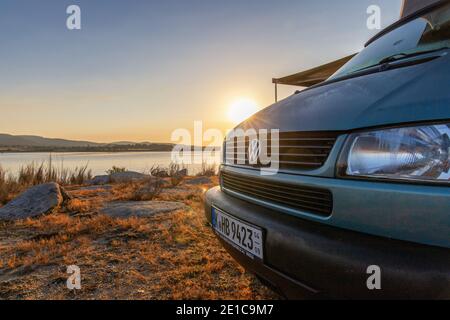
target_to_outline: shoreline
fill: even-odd
[[[41,151],[35,150],[37,151],[0,151],[0,154],[20,154],[47,153],[69,153],[73,154],[78,153],[127,153],[146,153],[144,152],[151,153],[168,153],[173,151],[171,149],[170,151],[164,150],[160,151],[152,150],[124,150],[108,151],[104,150],[100,151],[60,151]]]
[[[156,150],[148,150],[144,149],[140,150],[109,150],[105,149],[101,150],[91,150],[87,149],[77,150],[67,150],[63,149],[53,150],[10,150],[4,151],[0,150],[0,154],[24,154],[47,153],[73,153],[71,154],[80,153],[93,153],[91,154],[100,153],[169,153],[173,151],[173,147],[172,149]],[[215,148],[218,150],[212,151],[204,151],[208,147],[203,147],[202,152],[221,152],[221,147],[209,147],[211,148]],[[197,152],[193,147],[191,151],[185,151],[192,153]]]

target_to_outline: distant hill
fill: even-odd
[[[107,151],[111,152],[118,151],[171,151],[174,145],[170,144],[159,143],[122,141],[111,143],[99,143],[87,141],[81,141],[51,138],[47,138],[39,136],[27,135],[20,135],[0,134],[0,152],[35,152],[39,151],[46,152],[48,151],[53,152],[67,152],[74,151],[78,152],[83,151],[100,152]]]
[[[141,142],[125,141],[118,141],[116,142],[109,143],[109,145],[132,145],[136,144],[145,145],[150,145],[154,143],[148,142]]]
[[[77,141],[61,139],[46,138],[44,137],[28,135],[23,135],[17,136],[6,134],[0,134],[0,146],[7,147],[7,146],[26,147],[83,147],[96,146],[100,146],[103,144],[86,141]]]

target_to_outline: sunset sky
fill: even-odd
[[[354,0],[342,1],[320,0],[221,0],[88,0],[84,1],[46,0],[39,1],[21,0],[1,0],[0,5],[0,132],[108,142],[121,140],[169,142],[171,132],[178,128],[193,128],[193,120],[203,120],[206,128],[230,129],[235,125],[229,115],[229,108],[242,98],[253,101],[261,108],[272,104],[274,99],[272,78],[286,75],[325,63],[360,50],[363,44],[374,32],[366,28],[366,8],[374,3],[382,7],[382,26],[387,26],[399,17],[401,0]],[[71,4],[78,4],[82,11],[82,31],[69,31],[66,27],[66,7]],[[282,98],[291,94],[298,88],[289,87],[280,89]]]

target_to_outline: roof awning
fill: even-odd
[[[294,86],[309,87],[316,84],[320,83],[326,80],[338,70],[352,58],[356,55],[354,54],[344,58],[334,61],[318,67],[291,75],[281,78],[274,78],[273,81],[274,84],[290,85]]]

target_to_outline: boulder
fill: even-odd
[[[100,176],[95,176],[89,183],[93,185],[100,185],[109,184],[110,182],[110,176],[108,175],[98,175]]]
[[[114,173],[110,175],[110,181],[113,182],[120,183],[136,181],[142,181],[149,178],[151,176],[137,172],[129,171],[125,171],[127,172],[120,172]]]
[[[211,178],[207,177],[197,177],[185,181],[185,184],[190,185],[197,185],[212,184],[213,182]]]
[[[137,172],[131,171],[126,171],[124,172],[119,172],[113,173],[110,175],[103,175],[95,176],[90,182],[90,184],[95,185],[103,185],[111,183],[123,183],[137,181],[142,181],[149,178],[151,176]]]
[[[66,200],[68,196],[57,183],[48,183],[46,184],[38,185],[31,188],[21,194],[16,198],[1,208],[0,209],[0,219],[9,220],[15,220],[36,217],[48,213],[50,213],[60,206]]]
[[[158,214],[164,213],[168,213],[188,208],[185,204],[178,202],[154,201],[146,201],[144,202],[110,202],[106,204],[102,210],[102,213],[112,217],[118,218],[139,217],[145,217],[152,216]]]

